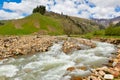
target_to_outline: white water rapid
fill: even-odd
[[[87,48],[83,50],[74,51],[72,54],[66,55],[66,54],[62,52],[61,48],[62,46],[62,42],[58,42],[60,43],[55,43],[50,49],[48,52],[26,56],[22,56],[16,59],[12,58],[2,60],[1,62],[0,60],[0,80],[65,80],[65,78],[69,78],[71,76],[67,76],[64,78],[61,77],[66,73],[66,69],[69,67],[74,66],[79,66],[83,65],[87,66],[91,67],[90,66],[94,67],[95,66],[99,66],[106,63],[111,55],[115,52],[115,48],[114,45],[106,43],[96,42],[98,47],[90,49]],[[89,70],[85,71],[79,70],[68,74],[71,75],[85,75],[91,72]]]

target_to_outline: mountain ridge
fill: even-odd
[[[103,25],[105,28],[109,26],[110,23],[116,24],[120,22],[120,16],[110,19],[90,19],[92,20],[99,24]]]

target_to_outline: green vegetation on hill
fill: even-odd
[[[105,35],[110,36],[120,36],[120,23],[118,23],[115,25],[111,24],[105,31]]]
[[[4,23],[4,25],[0,25],[0,34],[3,35],[24,35],[36,33],[36,34],[40,34],[57,35],[61,35],[65,34],[70,35],[78,35],[83,34],[97,30],[99,30],[99,25],[98,25],[90,20],[74,17],[69,16],[61,14],[59,14],[51,12],[47,12],[43,15],[42,15],[39,13],[35,13],[22,19],[11,20],[3,21]]]
[[[105,30],[105,35],[112,36],[120,36],[120,27],[110,27]]]
[[[41,15],[38,13],[34,13],[36,14],[33,14],[27,17],[22,19],[14,20],[6,21],[4,25],[0,25],[0,34],[5,35],[22,35],[31,34],[37,32],[40,34],[44,34],[57,35],[63,34],[63,29],[60,23],[56,20],[50,17]]]

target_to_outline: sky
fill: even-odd
[[[32,14],[32,12],[33,8],[34,8],[39,5],[43,5],[46,6],[47,11],[52,11],[58,13],[62,13],[66,15],[74,16],[84,18],[89,18],[87,19],[94,18],[99,18],[97,19],[105,18],[103,19],[107,18],[108,19],[113,18],[119,16],[120,16],[120,0],[0,0],[0,20],[15,19],[22,18],[31,14]]]

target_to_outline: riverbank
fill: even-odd
[[[85,40],[81,38],[79,39],[69,39],[68,37],[64,36],[49,36],[45,35],[47,36],[38,35],[40,36],[36,35],[29,35],[27,36],[12,36],[0,37],[0,59],[2,59],[12,57],[23,55],[35,54],[36,53],[40,52],[44,52],[48,51],[49,47],[50,47],[54,44],[53,43],[63,40],[65,41],[63,47],[63,52],[68,53],[76,49],[79,50],[77,49],[81,49],[79,45],[76,44],[79,43],[84,44],[91,47],[92,48],[96,47],[94,46],[96,45],[89,40]]]
[[[51,44],[55,41],[55,37],[47,36],[46,37],[40,36],[34,36],[30,35],[32,36],[16,36],[2,37],[0,39],[0,59],[4,59],[5,58],[18,56],[23,55],[33,54],[39,52],[43,52],[48,51],[48,48],[53,45]]]

